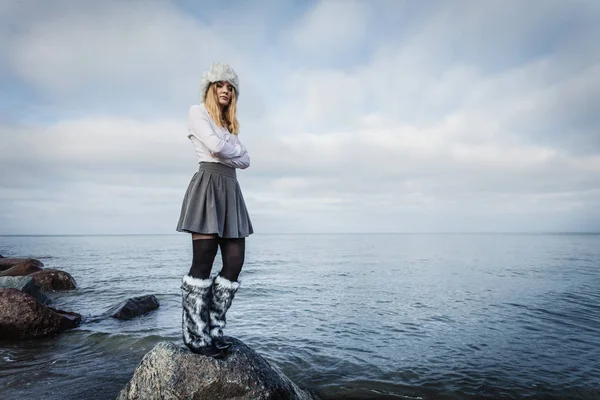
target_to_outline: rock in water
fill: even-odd
[[[0,271],[0,276],[25,276],[41,270],[43,269],[38,265],[39,261],[35,260],[28,260],[17,264],[15,264],[9,268],[1,272]]]
[[[0,277],[0,289],[5,288],[14,288],[19,290],[32,296],[41,303],[45,305],[50,304],[50,299],[42,292],[40,290],[39,286],[36,284],[31,276],[19,276],[15,277],[9,276],[4,277]]]
[[[117,304],[111,307],[105,312],[99,315],[86,317],[82,322],[86,323],[97,322],[109,318],[114,318],[124,320],[128,320],[147,313],[158,308],[160,304],[155,295],[146,295],[128,299]]]
[[[159,308],[159,302],[155,295],[147,295],[145,296],[141,296],[128,299],[114,306],[107,311],[105,315],[124,320],[130,319],[147,313],[158,308]]]
[[[59,291],[76,289],[76,283],[73,277],[66,272],[54,269],[45,269],[28,275],[33,278],[35,283],[39,285],[43,290],[50,291]]]
[[[172,399],[198,400],[202,399],[221,400],[229,399],[244,400],[315,400],[312,395],[298,387],[277,368],[271,365],[262,357],[242,342],[233,338],[229,338],[234,344],[226,358],[219,360],[195,354],[185,348],[169,342],[161,342],[145,355],[128,384],[119,393],[117,400],[126,400],[143,399],[147,400]]]
[[[0,289],[0,339],[24,339],[42,337],[57,333],[63,330],[74,328],[79,325],[81,318],[79,314],[67,312],[48,307],[43,305],[31,296],[16,289],[10,288],[6,289]]]
[[[29,258],[12,258],[0,257],[0,271],[6,270],[19,264],[30,264],[38,267],[41,269],[45,266],[40,260]]]

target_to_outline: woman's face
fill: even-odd
[[[219,104],[221,107],[225,107],[230,103],[233,91],[233,86],[228,83],[229,82],[220,81],[216,83],[216,90]]]

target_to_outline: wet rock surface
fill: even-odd
[[[3,267],[8,267],[0,272],[0,276],[24,276],[43,270],[43,264],[37,260],[29,259],[16,263],[9,263],[3,264]],[[0,262],[5,260],[7,259],[1,259]]]
[[[145,314],[158,308],[160,304],[155,295],[147,295],[145,296],[141,296],[128,299],[110,308],[104,315],[123,320],[131,319]]]
[[[41,303],[45,305],[50,304],[51,300],[41,291],[39,286],[36,284],[31,276],[7,276],[3,277],[0,277],[0,289],[12,288],[17,289],[33,297]]]
[[[44,267],[43,263],[37,259],[27,258],[8,258],[0,256],[0,272],[8,269],[19,264],[28,263],[36,266],[40,268],[40,269]]]
[[[70,329],[77,327],[81,321],[81,315],[74,313],[55,309],[44,305],[31,296],[17,289],[11,288],[0,289],[0,339],[23,339],[43,337],[58,333],[63,330]]]
[[[54,269],[43,269],[43,270],[35,272],[27,276],[32,277],[34,281],[42,290],[49,291],[59,291],[76,289],[76,283],[73,277],[69,273]]]
[[[146,354],[136,369],[132,378],[119,394],[117,400],[150,399],[209,399],[213,400],[228,399],[244,400],[279,399],[310,400],[316,397],[298,387],[277,368],[273,366],[261,356],[238,339],[229,338],[234,344],[229,353],[224,359],[215,359],[195,354],[185,348],[170,342],[160,342],[150,352]]]
[[[128,320],[148,313],[159,308],[160,304],[159,301],[155,295],[143,295],[145,296],[134,297],[123,301],[111,307],[105,312],[99,315],[87,317],[84,322],[97,322],[109,318],[114,318],[124,320]]]

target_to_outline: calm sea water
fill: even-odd
[[[406,234],[359,235],[254,235],[248,239],[246,261],[241,277],[242,285],[229,313],[226,333],[240,338],[281,369],[300,386],[314,390],[325,399],[441,399],[514,398],[600,399],[600,235],[554,234]],[[165,340],[180,343],[180,280],[190,267],[191,239],[184,234],[154,236],[0,237],[0,255],[39,258],[47,267],[65,270],[73,275],[79,287],[77,291],[52,295],[55,307],[88,315],[100,314],[115,303],[135,295],[156,294],[162,305],[157,311],[131,321],[106,320],[63,333],[53,338],[0,344],[0,399],[114,399],[142,358],[157,342]],[[221,267],[217,260],[213,274]]]

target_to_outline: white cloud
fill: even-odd
[[[82,100],[88,102],[88,108],[99,102],[107,104],[119,101],[123,95],[130,100],[142,103],[147,107],[154,107],[149,98],[162,105],[167,100],[182,106],[197,99],[197,89],[202,71],[215,60],[227,62],[242,68],[243,60],[238,49],[212,29],[166,2],[77,2],[68,2],[64,7],[37,18],[26,21],[8,43],[8,58],[13,72],[47,98],[67,101],[74,98],[80,105]]]
[[[11,172],[0,177],[0,222],[10,234],[40,231],[37,218],[44,215],[59,232],[173,232],[184,190],[196,167],[192,147],[185,137],[187,107],[194,99],[200,70],[216,58],[229,58],[242,77],[241,138],[249,149],[253,165],[238,175],[257,231],[414,231],[590,229],[600,220],[600,144],[599,139],[600,53],[563,45],[571,42],[591,43],[591,14],[599,15],[597,6],[582,2],[587,14],[558,3],[523,4],[498,2],[456,5],[442,4],[420,14],[424,24],[390,28],[387,36],[377,36],[373,23],[406,8],[390,3],[324,2],[297,18],[291,29],[270,39],[263,24],[255,32],[249,19],[239,18],[252,41],[249,51],[244,38],[233,31],[217,36],[218,19],[203,23],[167,4],[108,3],[104,6],[70,7],[32,23],[11,40],[11,65],[22,80],[57,103],[110,92],[98,100],[103,104],[114,102],[118,107],[92,112],[85,102],[74,116],[32,122],[25,118],[20,124],[0,129],[0,167]],[[304,63],[279,48],[289,39],[305,58],[346,57],[370,43],[370,56],[343,68],[336,64],[315,68],[311,58]],[[568,33],[554,24],[568,17],[581,23]],[[168,110],[155,105],[167,98],[174,106]],[[255,54],[260,40],[266,40],[264,54]],[[148,105],[153,112],[141,115],[138,111]]]
[[[19,130],[5,129],[1,133],[5,139],[0,145],[0,150],[6,154],[0,162],[7,167],[18,162],[35,164],[37,160],[43,160],[44,165],[57,167],[61,165],[85,169],[107,170],[126,167],[135,170],[145,169],[155,172],[165,168],[172,170],[185,164],[185,160],[192,160],[194,154],[190,151],[186,158],[180,154],[185,145],[187,128],[186,121],[152,120],[142,122],[126,118],[110,117],[91,117],[85,119],[59,122],[51,125],[34,125],[22,126]]]

